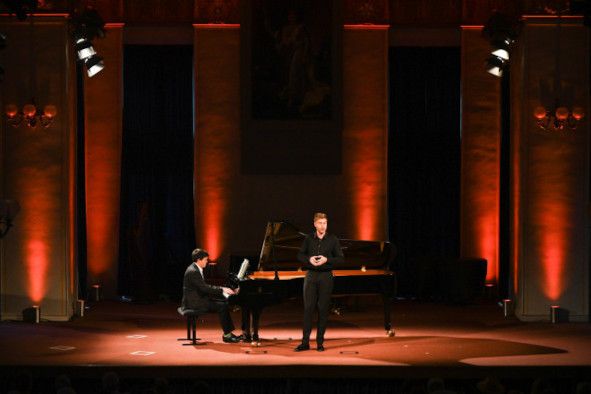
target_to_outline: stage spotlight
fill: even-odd
[[[495,56],[492,56],[487,59],[486,66],[486,68],[487,72],[493,75],[498,77],[502,77],[503,73],[503,69],[506,64],[504,60],[499,57]]]
[[[503,76],[503,69],[508,66],[509,62],[511,45],[515,42],[521,29],[521,23],[516,17],[495,11],[488,20],[483,28],[482,33],[483,37],[490,41],[491,47],[491,57],[487,60],[487,64],[486,68],[489,73],[498,77]]]
[[[27,308],[22,311],[23,319],[24,322],[35,323],[39,323],[40,321],[40,307],[38,306],[34,306]]]
[[[75,48],[77,52],[78,58],[80,60],[84,60],[96,54],[96,52],[93,47],[90,41],[87,39],[83,37],[84,38],[78,38],[76,41]]]
[[[102,70],[104,67],[103,59],[98,55],[92,44],[93,38],[103,38],[105,35],[104,21],[95,9],[88,7],[81,11],[73,13],[70,19],[76,52],[79,60],[85,63],[88,76],[92,77]]]
[[[504,61],[508,61],[510,56],[509,53],[509,48],[512,42],[513,41],[507,38],[502,40],[495,41],[491,43],[492,48],[491,53],[492,55],[500,58],[504,60]]]
[[[104,67],[104,65],[103,58],[95,54],[85,60],[85,64],[87,69],[87,76],[92,77],[101,71]]]

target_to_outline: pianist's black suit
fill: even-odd
[[[222,327],[225,334],[230,333],[235,329],[228,309],[228,304],[223,295],[222,287],[217,286],[213,286],[206,283],[197,266],[196,263],[192,263],[185,271],[183,283],[183,296],[181,306],[181,310],[189,309],[196,310],[200,312],[218,312]]]

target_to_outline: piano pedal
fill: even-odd
[[[342,316],[342,309],[340,307],[336,307],[331,310],[332,313],[338,316]]]
[[[254,340],[250,343],[251,345],[251,347],[259,347],[261,346],[261,342],[259,341],[254,341]]]
[[[395,334],[394,330],[391,329],[386,331],[386,335],[389,337],[394,337],[395,335]]]

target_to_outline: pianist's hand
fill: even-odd
[[[319,261],[319,260],[316,258],[320,256],[311,256],[309,259],[310,264],[314,265],[312,266],[317,266]]]
[[[232,295],[236,294],[234,290],[231,289],[226,287],[222,287],[223,294],[224,293],[228,295]]]

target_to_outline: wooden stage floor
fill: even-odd
[[[18,322],[0,322],[0,364],[5,371],[24,366],[46,369],[52,373],[67,370],[83,374],[87,371],[108,368],[138,372],[138,367],[152,367],[165,370],[168,376],[196,376],[223,377],[229,373],[237,377],[291,377],[398,378],[438,376],[461,377],[468,373],[471,377],[485,376],[493,371],[498,376],[514,377],[544,373],[570,375],[591,372],[591,323],[523,323],[514,318],[504,318],[501,309],[493,301],[471,305],[454,305],[413,301],[396,301],[392,307],[393,324],[397,335],[388,338],[384,332],[380,305],[345,307],[342,315],[331,315],[323,353],[316,352],[314,340],[311,351],[296,353],[292,349],[299,343],[302,306],[298,301],[269,308],[262,314],[261,329],[262,342],[260,347],[253,347],[248,344],[222,344],[217,314],[208,314],[198,328],[198,335],[207,344],[200,346],[183,346],[176,339],[186,334],[184,320],[176,313],[176,304],[163,302],[148,305],[103,301],[91,306],[83,318],[75,318],[69,322],[44,322],[37,324]],[[231,313],[238,328],[240,321],[240,312]],[[142,368],[143,373],[149,373],[150,368]]]

